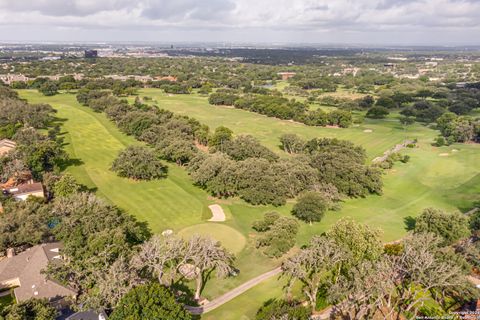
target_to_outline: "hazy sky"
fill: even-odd
[[[269,42],[350,43],[369,44],[480,44],[480,0],[194,0],[0,0],[0,41],[140,41],[180,42],[184,41]]]

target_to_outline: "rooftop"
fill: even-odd
[[[17,301],[19,302],[33,298],[46,298],[50,300],[55,300],[70,296],[76,296],[76,292],[51,280],[45,275],[40,272],[46,268],[49,262],[54,263],[61,263],[62,259],[60,253],[61,243],[45,243],[28,249],[17,255],[0,260],[0,287],[15,287],[14,292]]]

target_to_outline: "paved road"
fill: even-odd
[[[261,282],[274,276],[279,274],[281,272],[281,268],[279,267],[275,269],[260,275],[246,282],[230,291],[219,297],[214,299],[206,304],[202,306],[198,307],[186,306],[186,309],[190,311],[193,314],[197,315],[205,313],[210,311],[218,307],[240,295]]]

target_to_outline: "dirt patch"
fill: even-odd
[[[204,145],[202,145],[196,141],[195,140],[195,144],[196,148],[204,152],[208,153],[209,151],[209,147]]]
[[[214,204],[207,207],[211,210],[212,214],[212,218],[207,221],[216,222],[221,222],[225,221],[225,214],[222,207],[221,206],[217,204]]]
[[[374,131],[370,129],[366,129],[362,132],[368,133],[372,133]]]
[[[339,129],[341,128],[337,125],[327,125],[324,127],[329,128],[335,129]]]
[[[445,157],[449,156],[449,153],[442,153],[438,155],[441,157]]]

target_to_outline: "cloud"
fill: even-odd
[[[198,32],[202,30],[214,33],[223,33],[255,30],[254,38],[263,37],[268,41],[272,33],[296,34],[303,35],[328,34],[332,37],[336,34],[348,33],[374,36],[377,32],[393,32],[397,34],[418,33],[427,34],[460,32],[464,35],[469,34],[473,38],[480,29],[480,0],[288,0],[101,0],[37,0],[33,1],[13,0],[0,0],[0,30],[21,26],[26,30],[30,28],[34,35],[38,27],[48,28],[52,30],[63,28],[74,28],[78,30],[96,30],[101,33],[107,30],[116,30],[129,34],[136,30],[177,30],[181,32]]]
[[[174,1],[168,0],[159,0],[155,1],[146,1],[142,6],[141,15],[149,19],[154,20],[188,19],[190,18],[203,20],[222,19],[222,15],[227,14],[235,8],[235,3],[229,0],[178,0]]]

